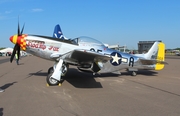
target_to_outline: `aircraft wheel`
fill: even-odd
[[[48,70],[48,74],[55,72],[54,71],[53,67],[50,67]]]
[[[131,75],[134,76],[138,75],[137,74],[137,72],[133,71]]]
[[[47,76],[46,80],[47,82],[50,86],[57,85],[59,84],[59,81],[56,80],[52,78],[51,79],[52,73],[49,73]]]

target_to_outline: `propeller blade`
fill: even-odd
[[[10,62],[12,63],[13,60],[16,53],[16,49],[17,50],[19,45],[17,44],[15,44],[12,55],[11,54]]]
[[[18,60],[17,58],[18,61],[20,57],[20,45],[19,45],[16,43],[13,50],[10,60],[11,64],[13,60],[16,53],[17,53]],[[20,33],[19,17],[18,16],[18,31],[17,29],[18,36],[21,36],[23,32],[25,24],[25,22],[22,29]]]
[[[24,29],[25,23],[24,24],[20,34],[22,35]]]
[[[20,33],[20,29],[19,20],[18,23],[18,36],[22,35]]]
[[[18,44],[17,51],[18,59],[19,61],[20,55],[20,46]]]

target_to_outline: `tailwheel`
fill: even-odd
[[[133,71],[132,71],[131,75],[134,76],[138,75],[137,74],[137,72]]]
[[[53,86],[58,85],[60,82],[56,80],[51,77],[53,73],[54,72],[52,72],[48,74],[46,80],[48,84],[48,85]]]

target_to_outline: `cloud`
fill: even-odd
[[[5,14],[9,14],[12,13],[12,9],[11,11],[5,11]]]
[[[30,10],[33,12],[41,12],[45,10],[39,8],[35,8],[35,9]]]
[[[11,19],[13,17],[9,15],[11,14],[10,13],[14,12],[11,10],[6,10],[8,11],[3,11],[3,13],[0,13],[0,20],[4,20]]]

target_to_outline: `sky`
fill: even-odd
[[[9,41],[9,37],[17,33],[18,23],[18,16],[21,29],[25,22],[24,34],[32,34],[39,35],[52,36],[53,34],[54,27],[56,24],[60,24],[63,33],[65,37],[70,38],[75,38],[81,36],[88,36],[96,39],[104,43],[111,45],[117,44],[121,46],[126,45],[130,49],[138,49],[137,43],[140,41],[147,41],[162,40],[165,44],[167,49],[171,49],[175,48],[180,47],[180,0],[0,0],[0,47],[13,47],[14,45]]]

